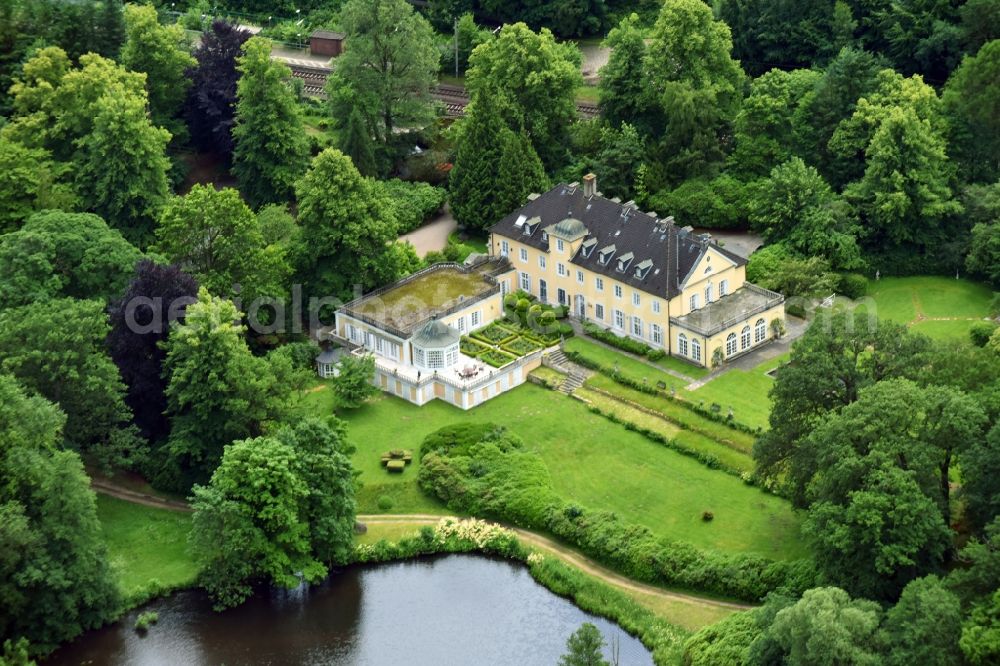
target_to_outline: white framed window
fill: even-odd
[[[678,334],[677,348],[678,346],[678,353],[683,356],[688,356],[688,337],[683,333]]]
[[[476,311],[471,313],[470,318],[471,324],[471,328],[475,328],[479,326],[481,322],[481,311]]]
[[[713,290],[713,286],[710,282],[705,288],[705,301],[706,305],[712,302]]]
[[[754,339],[756,345],[764,341],[766,337],[766,325],[763,317],[755,322],[755,330]]]
[[[602,292],[604,289],[604,283],[603,278],[599,277],[595,277],[595,287],[597,291]]]
[[[577,269],[576,273],[577,281],[580,285],[584,283],[584,275],[583,271]]]
[[[390,342],[388,346],[389,346],[389,356],[394,359],[399,360],[400,356],[400,347],[398,344]]]
[[[698,294],[691,294],[689,301],[690,310],[697,310],[699,306]]]
[[[740,342],[741,350],[745,350],[751,346],[751,330],[749,324],[742,329],[740,338]]]
[[[620,330],[624,329],[624,315],[622,311],[616,308],[614,311],[614,327]]]
[[[567,276],[568,272],[565,265],[561,262],[557,264],[557,274],[562,277]]]
[[[651,303],[651,307],[654,314],[660,314],[661,310],[661,305],[659,300],[654,299]]]
[[[528,252],[526,248],[521,248],[520,251],[520,259],[523,263],[528,261]]]
[[[632,301],[634,306],[639,306],[640,304],[640,293],[636,291],[633,291],[632,297]]]
[[[564,250],[564,241],[561,239],[557,239],[556,245],[559,252],[563,252]]]
[[[414,347],[414,360],[416,364],[422,366],[427,367],[425,356],[424,349],[418,347]]]
[[[501,256],[506,257],[510,254],[509,253],[510,247],[508,241],[504,240],[501,243]]]
[[[458,363],[458,348],[453,347],[446,351],[446,367],[450,367]]]
[[[509,290],[509,281],[505,279],[500,281],[501,293],[501,298],[505,297]]]
[[[604,306],[601,304],[595,304],[595,315],[596,319],[603,321],[604,319]]]
[[[719,296],[720,298],[728,294],[728,279],[722,279],[719,285]]]
[[[464,316],[457,318],[456,324],[457,324],[456,328],[460,333],[464,333],[466,329],[466,320]]]
[[[539,257],[539,266],[542,270],[546,268],[546,260],[544,255],[540,254]]]
[[[641,338],[643,334],[643,324],[642,320],[638,317],[632,316],[632,335],[636,337]]]
[[[520,287],[523,291],[530,292],[531,284],[531,280],[529,275],[525,272],[520,272]]]
[[[444,368],[444,352],[441,350],[426,350],[426,366],[429,368]]]
[[[375,336],[375,347],[377,352],[381,355],[385,355],[385,342],[383,338],[379,336]]]
[[[621,285],[616,284],[615,286],[614,284],[614,294],[616,298],[621,299],[623,294],[623,291]]]
[[[737,336],[735,333],[731,333],[727,336],[726,343],[726,356],[729,357],[735,355],[737,351]]]
[[[650,338],[653,343],[657,345],[662,346],[663,342],[663,337],[662,328],[657,324],[654,323],[650,325]]]
[[[700,341],[696,338],[691,339],[691,358],[696,361],[701,362],[701,346]]]

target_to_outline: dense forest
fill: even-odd
[[[258,580],[289,586],[319,580],[348,557],[355,507],[351,449],[341,420],[292,419],[291,394],[308,384],[317,347],[308,337],[337,304],[438,261],[462,259],[469,250],[457,242],[423,257],[399,239],[447,203],[466,234],[475,238],[537,191],[595,172],[603,192],[700,228],[752,230],[767,241],[747,265],[748,280],[804,301],[833,292],[859,298],[874,275],[966,275],[1000,290],[1000,2],[996,0],[638,0],[433,0],[416,8],[405,0],[249,0],[123,4],[116,0],[0,0],[0,611],[1,663],[18,663],[117,616],[126,604],[113,586],[87,471],[135,471],[159,489],[193,498],[193,544],[206,587],[220,608],[242,602]],[[1000,328],[982,321],[969,342],[945,345],[893,324],[840,315],[813,324],[774,383],[771,426],[755,444],[756,478],[800,508],[814,553],[810,568],[747,612],[697,633],[686,647],[689,664],[849,663],[990,664],[1000,655]],[[343,30],[348,40],[320,100],[306,97],[287,65],[270,57],[275,42],[297,42],[314,27]],[[448,122],[432,94],[440,78],[457,70],[470,101],[461,120]],[[612,49],[596,84],[583,81],[580,44]],[[343,375],[345,405],[370,393],[363,364]],[[581,120],[576,103],[590,93],[600,116]],[[297,294],[310,304],[306,311],[283,306]],[[255,37],[236,23],[262,23]]]

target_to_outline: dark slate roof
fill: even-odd
[[[560,184],[547,192],[529,201],[520,209],[505,217],[491,228],[492,233],[515,240],[540,250],[548,251],[549,245],[545,230],[562,231],[559,227],[548,229],[570,218],[586,229],[586,238],[571,263],[622,282],[635,288],[661,297],[672,298],[680,293],[680,286],[709,246],[739,265],[746,264],[746,259],[717,245],[706,237],[694,234],[675,225],[672,218],[660,219],[642,212],[631,201],[623,204],[598,195],[587,197],[579,186]],[[623,270],[619,270],[619,259],[625,260]],[[603,255],[609,255],[606,264],[600,260]],[[530,229],[530,234],[523,233],[526,227]]]
[[[346,35],[343,33],[327,30],[317,29],[309,36],[312,38],[335,40],[345,40]]]
[[[455,329],[436,319],[428,323],[418,331],[411,341],[414,346],[426,349],[436,349],[445,348],[459,343],[460,339],[460,333]]]

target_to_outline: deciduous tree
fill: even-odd
[[[394,131],[400,128],[422,127],[435,118],[430,94],[436,82],[440,54],[435,45],[433,28],[406,0],[349,0],[341,10],[340,22],[348,37],[344,54],[338,58],[336,68],[327,85],[336,118],[349,118],[352,108],[358,109],[365,119],[367,127],[383,150],[383,157],[395,157],[388,154]]]
[[[245,204],[236,190],[229,188],[218,190],[210,185],[195,185],[185,196],[171,198],[164,208],[158,228],[156,250],[191,274],[211,293],[226,297],[237,293],[243,303],[249,304],[258,297],[279,297],[287,292],[287,279],[291,270],[282,245],[266,244],[259,219]]]
[[[987,43],[973,56],[967,56],[949,78],[942,95],[942,99],[953,126],[952,134],[958,158],[962,164],[964,177],[970,182],[990,182],[1000,175],[1000,96],[1000,38]]]
[[[500,113],[508,127],[514,132],[525,131],[543,164],[551,170],[562,166],[568,157],[569,125],[578,118],[575,103],[576,88],[583,82],[580,72],[580,53],[574,44],[558,44],[550,31],[544,29],[536,33],[522,23],[504,25],[497,38],[477,49],[471,56],[466,85],[474,104],[481,103],[485,96],[502,98],[503,102],[492,110]]]
[[[266,423],[279,420],[286,407],[285,392],[278,385],[266,359],[252,356],[243,335],[245,330],[238,322],[241,314],[231,302],[212,297],[203,286],[198,292],[198,302],[188,306],[183,323],[175,321],[168,336],[163,367],[168,380],[166,391],[171,431],[157,484],[184,491],[194,482],[207,480],[221,459],[224,447],[238,438],[261,436]]]
[[[249,32],[223,20],[215,20],[209,29],[202,34],[200,44],[193,54],[198,64],[187,73],[192,82],[185,105],[185,114],[192,139],[202,150],[215,152],[227,162],[231,159],[234,145],[232,133],[237,95],[237,85],[240,75],[236,67],[237,58],[241,55],[242,46],[252,36]]]
[[[107,342],[110,353],[127,388],[126,403],[132,410],[135,422],[142,436],[154,443],[162,441],[169,434],[169,424],[166,416],[167,402],[165,393],[166,381],[163,371],[163,362],[166,355],[165,344],[172,323],[183,316],[185,303],[196,300],[198,289],[196,280],[176,266],[165,266],[144,259],[136,267],[134,276],[119,300],[112,304],[110,311],[111,330]]]
[[[833,587],[809,589],[797,603],[778,612],[768,632],[781,647],[785,661],[791,664],[850,664],[874,666],[880,662],[877,634],[882,612],[876,603],[862,599],[852,599],[844,590]]]
[[[77,298],[97,298],[108,301],[123,289],[138,262],[142,257],[142,253],[96,215],[83,213],[66,213],[59,211],[46,211],[30,216],[20,231],[0,236],[0,309],[12,307],[62,296]]]
[[[375,375],[375,361],[373,356],[369,355],[364,356],[344,355],[338,365],[338,374],[331,384],[331,388],[337,399],[338,406],[343,408],[354,409],[358,407],[371,397],[379,393],[379,389],[373,383]]]
[[[590,623],[585,623],[567,639],[567,652],[559,659],[559,666],[609,666],[609,662],[604,659],[601,651],[604,644],[604,640],[596,626]]]
[[[308,146],[300,110],[288,81],[292,73],[287,66],[270,58],[271,43],[263,38],[252,38],[243,47],[244,54],[238,59],[239,81],[237,87],[237,99],[233,137],[235,144],[233,156],[233,171],[239,182],[242,193],[254,207],[291,200],[296,180],[305,172],[308,156]]]
[[[192,82],[185,72],[197,64],[190,52],[189,43],[180,24],[161,25],[155,7],[129,4],[124,7],[126,40],[120,55],[120,64],[133,71],[145,73],[150,111],[154,125],[167,128],[175,137],[182,128],[177,118]]]
[[[36,395],[30,395],[10,375],[0,375],[0,477],[5,481],[0,486],[0,599],[4,600],[0,618],[0,636],[24,636],[40,651],[48,650],[88,629],[97,628],[110,619],[118,606],[118,593],[107,559],[104,541],[96,514],[95,497],[77,453],[57,450],[65,417],[55,405]]]
[[[887,613],[883,629],[884,641],[888,646],[885,663],[891,666],[910,666],[914,664],[925,664],[929,666],[957,666],[960,662],[957,648],[961,632],[961,612],[958,598],[948,590],[937,576],[928,576],[911,581],[904,589],[899,600]]]

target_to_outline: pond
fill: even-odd
[[[654,663],[646,647],[615,624],[586,613],[535,582],[523,565],[471,555],[448,556],[381,565],[349,567],[313,589],[261,592],[240,607],[216,614],[201,591],[184,591],[145,607],[159,613],[159,621],[142,637],[133,628],[136,612],[129,613],[120,623],[87,634],[57,651],[44,663],[63,665],[76,664],[183,665],[216,664],[319,664],[341,666],[509,664],[554,666],[564,651],[567,637],[585,621],[598,626],[608,645],[615,643],[622,666],[646,666]]]

